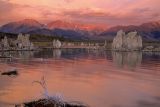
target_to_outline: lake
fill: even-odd
[[[19,75],[15,76],[0,75],[0,107],[14,107],[14,105],[44,97],[43,93],[44,91],[42,87],[33,81],[41,81],[41,78],[44,77],[46,82],[48,91],[50,95],[55,95],[60,96],[66,101],[79,101],[89,105],[91,107],[160,107],[160,53],[155,53],[149,52],[145,53],[139,52],[113,52],[100,50],[74,49],[55,49],[57,50],[30,51],[19,51],[0,53],[1,54],[10,55],[14,58],[0,58],[0,73],[8,71],[8,70],[17,69]]]

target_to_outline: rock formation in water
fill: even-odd
[[[159,52],[160,50],[160,46],[145,46],[143,49],[144,52]]]
[[[9,49],[9,44],[8,39],[5,35],[4,39],[1,40],[1,48],[7,50]]]
[[[16,42],[18,50],[19,49],[25,49],[30,50],[34,49],[34,46],[32,42],[30,42],[29,37],[30,39],[30,35],[28,34],[23,35],[20,33],[17,38]]]
[[[112,47],[113,50],[124,51],[128,51],[141,50],[142,46],[142,39],[140,35],[137,35],[139,34],[135,31],[136,32],[129,32],[128,34],[124,34],[126,33],[122,31],[124,30],[119,30],[121,31],[118,31],[116,36],[113,40]]]
[[[59,40],[53,40],[53,48],[61,48],[62,44]]]
[[[4,39],[1,40],[0,44],[0,48],[4,50],[20,50],[18,49],[23,50],[33,50],[34,48],[34,46],[32,42],[31,43],[29,39],[30,35],[29,34],[23,35],[20,33],[17,38],[16,40],[10,38],[8,39],[5,35]]]
[[[103,48],[106,49],[110,49],[110,46],[108,42],[107,41],[106,39],[104,42]]]

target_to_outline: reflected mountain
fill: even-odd
[[[126,66],[129,68],[131,68],[131,69],[136,67],[141,64],[142,58],[142,52],[112,52],[113,62],[118,66],[122,68]]]

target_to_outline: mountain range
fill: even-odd
[[[108,40],[110,36],[111,38],[112,40],[113,35],[116,35],[116,32],[122,29],[123,31],[128,32],[132,31],[136,31],[141,35],[144,40],[149,40],[156,41],[158,40],[159,42],[160,38],[160,21],[154,21],[152,22],[143,23],[143,24],[137,26],[133,25],[125,26],[118,26],[112,27],[101,33],[100,36],[108,36]]]
[[[41,24],[41,23],[35,20],[31,19],[26,19],[19,21],[15,22],[11,22],[0,27],[0,32],[9,33],[13,33],[15,34],[22,33],[37,34],[55,36],[60,36],[65,38],[81,40],[102,40],[106,39],[108,40],[112,40],[116,34],[117,31],[122,29],[123,30],[126,32],[133,31],[137,31],[142,37],[145,40],[160,41],[160,21],[156,21],[144,23],[140,25],[117,26],[111,27],[106,26],[102,25],[92,24],[86,24],[71,22],[63,21],[59,20],[53,21],[45,25],[46,24]]]

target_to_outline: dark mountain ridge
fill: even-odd
[[[126,32],[135,31],[136,31],[141,35],[144,40],[150,40],[155,41],[160,40],[160,21],[156,21],[154,22],[150,22],[142,24],[137,26],[133,25],[125,26],[118,26],[112,27],[101,33],[100,36],[104,36],[108,37],[106,36],[111,37],[108,39],[113,39],[113,38],[116,34],[117,31],[122,30]]]
[[[59,20],[53,21],[49,23],[46,25],[42,24],[39,22],[35,20],[31,19],[25,19],[25,20],[14,22],[9,23],[4,25],[0,27],[0,32],[10,33],[19,34],[17,33],[22,33],[37,34],[54,36],[54,35],[62,37],[71,39],[92,40],[102,40],[106,39],[108,40],[112,40],[116,34],[117,31],[123,29],[125,32],[136,31],[141,35],[144,40],[159,41],[160,41],[160,21],[156,21],[152,22],[144,23],[140,25],[136,26],[137,25],[121,26],[117,26],[108,28],[108,29],[102,26],[97,26],[93,24],[84,24],[69,22]]]

